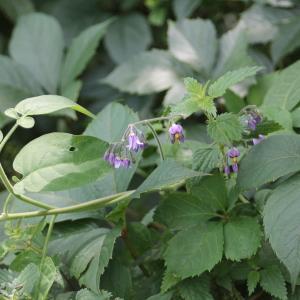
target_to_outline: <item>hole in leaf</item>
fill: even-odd
[[[70,152],[72,152],[76,151],[76,148],[73,146],[72,145],[69,149]]]

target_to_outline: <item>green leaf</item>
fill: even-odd
[[[16,105],[15,110],[19,113],[23,115],[32,115],[30,116],[36,115],[49,114],[63,109],[70,108],[82,113],[94,119],[94,115],[83,107],[77,104],[73,101],[67,98],[61,96],[55,95],[43,95],[36,97],[28,98],[20,102]]]
[[[241,190],[247,190],[253,188],[257,188],[266,183],[278,179],[278,178],[300,170],[300,138],[296,135],[276,135],[268,138],[259,144],[251,148],[247,155],[240,161],[240,168],[237,181]]]
[[[37,293],[37,300],[46,300],[49,292],[54,282],[57,275],[57,271],[55,266],[51,258],[47,256],[43,264],[40,274],[41,277],[40,282]]]
[[[224,93],[225,105],[226,107],[229,112],[235,113],[239,113],[246,105],[244,99],[239,96],[230,90],[227,90],[225,94]]]
[[[10,269],[16,272],[21,272],[28,264],[33,263],[37,265],[39,265],[41,258],[41,256],[35,252],[31,250],[26,250],[21,252],[20,252],[11,263],[10,265]]]
[[[260,276],[261,278],[260,283],[263,289],[267,292],[273,296],[278,298],[282,300],[287,300],[287,291],[284,278],[279,267],[275,265],[274,266],[270,266],[260,271]]]
[[[220,164],[221,154],[219,147],[215,145],[211,145],[203,144],[203,145],[195,150],[193,154],[193,169],[197,171],[208,172],[209,172],[213,169],[219,167]]]
[[[283,128],[288,130],[292,130],[292,118],[291,114],[287,109],[276,106],[269,105],[265,105],[260,108],[260,109],[264,117],[268,118],[268,119],[273,121],[277,123]]]
[[[100,278],[112,256],[113,247],[116,239],[120,234],[120,229],[116,228],[111,230],[103,228],[98,228],[94,229],[89,229],[82,232],[74,232],[70,234],[67,233],[60,236],[52,241],[49,246],[49,250],[52,255],[58,255],[66,259],[66,263],[69,267],[70,273],[78,279],[80,284],[86,286],[94,292],[99,293]]]
[[[234,70],[238,68],[247,67],[253,64],[252,59],[248,55],[248,45],[247,36],[243,27],[238,24],[235,28],[227,32],[221,37],[219,49],[219,56],[213,73],[214,77],[218,77],[226,73],[226,72]]]
[[[106,36],[105,37],[105,45],[112,59],[118,64],[122,63],[126,61],[135,55],[146,50],[152,41],[151,31],[146,19],[142,14],[135,13],[131,13],[131,14],[119,17],[109,28]]]
[[[157,294],[150,297],[146,299],[148,300],[171,300],[173,295],[173,292],[167,292],[169,293],[161,294]]]
[[[18,286],[22,287],[20,291],[22,295],[32,295],[33,292],[40,275],[39,269],[35,264],[31,263],[30,262],[22,271],[17,278],[13,281],[16,286]]]
[[[75,300],[111,300],[112,295],[111,294],[111,293],[105,291],[101,291],[101,294],[97,293],[95,293],[87,289],[83,289],[78,292],[77,292]]]
[[[35,123],[35,121],[32,117],[28,116],[24,116],[20,118],[19,118],[16,123],[20,126],[27,129],[34,127]]]
[[[292,285],[295,286],[300,270],[299,236],[300,224],[299,216],[300,210],[299,200],[300,190],[299,186],[300,179],[299,175],[292,177],[277,187],[271,194],[268,199],[264,209],[264,226],[266,235],[270,242],[271,246],[282,263],[286,266],[290,273]],[[285,144],[285,148],[289,145]]]
[[[141,53],[133,57],[128,61],[119,66],[102,81],[105,83],[124,92],[135,93],[141,95],[149,94],[166,90],[180,79],[176,73],[176,63],[170,54],[166,51],[154,49],[150,51]]]
[[[263,68],[256,66],[252,66],[254,67],[245,67],[237,70],[231,71],[230,71],[226,73],[209,86],[208,93],[211,97],[215,98],[223,96],[228,88],[242,81],[248,77],[253,76],[259,71]]]
[[[58,22],[51,16],[39,13],[33,13],[20,18],[13,32],[9,47],[9,52],[13,59],[30,71],[36,80],[50,93],[56,93],[60,76],[61,66],[63,55],[64,43],[62,30]]]
[[[291,65],[279,73],[279,74],[275,79],[271,87],[268,91],[264,99],[264,104],[269,105],[276,106],[287,110],[291,110],[299,103],[300,97],[300,86],[298,83],[298,79],[300,72],[300,61],[298,61]]]
[[[166,270],[164,273],[161,285],[161,292],[165,293],[166,292],[172,287],[176,285],[177,283],[181,281],[181,278],[177,276],[173,273],[171,273]]]
[[[216,31],[213,23],[209,20],[203,20],[199,18],[190,20],[186,19],[176,23],[170,21],[168,28],[168,41],[170,52],[179,60],[190,65],[194,69],[197,71],[202,71],[209,72],[213,66],[217,50],[217,42]]]
[[[82,81],[78,80],[75,81],[73,81],[69,84],[66,87],[62,92],[62,96],[66,97],[66,98],[70,99],[76,103],[79,97],[80,91],[82,87]]]
[[[248,292],[250,296],[254,291],[260,279],[260,273],[257,271],[250,271],[247,278],[247,282]]]
[[[267,135],[273,132],[275,132],[283,129],[283,127],[278,123],[272,120],[268,120],[267,118],[264,118],[262,122],[257,125],[256,130],[251,133],[251,136],[256,137],[260,134]]]
[[[181,295],[184,300],[212,300],[214,299],[210,292],[209,276],[202,276],[197,278],[195,278],[187,279],[181,282],[178,287],[180,295]]]
[[[276,36],[271,45],[271,55],[274,62],[277,62],[282,58],[288,54],[293,52],[294,50],[300,46],[300,23],[298,18],[295,18],[295,19],[286,24],[282,24],[279,28],[278,34]]]
[[[224,249],[226,258],[231,260],[238,261],[242,259],[249,258],[255,254],[261,242],[262,234],[260,226],[255,218],[247,217],[239,217],[231,219],[225,224],[224,229]]]
[[[62,77],[61,86],[64,91],[79,75],[80,75],[87,65],[88,63],[95,53],[99,43],[101,39],[104,35],[108,27],[112,20],[109,20],[104,22],[94,25],[88,28],[83,31],[73,40],[69,49],[68,50],[62,69]]]
[[[241,140],[242,136],[243,128],[237,116],[233,114],[229,113],[224,113],[222,114],[217,116],[217,118],[210,121],[209,122],[207,128],[208,133],[213,140],[218,143],[229,145],[231,145],[233,141],[237,141]]]
[[[210,271],[217,263],[221,261],[223,252],[223,225],[220,223],[209,223],[206,225],[200,225],[177,233],[170,241],[164,255],[166,262],[168,272],[173,272],[183,279],[193,276],[199,275],[205,271]]]
[[[109,143],[120,141],[125,131],[130,123],[133,123],[139,121],[138,115],[129,108],[128,107],[118,103],[110,103],[105,107],[87,127],[84,134],[96,137],[100,139]],[[111,173],[109,180],[105,184],[106,187],[111,181],[113,189],[109,194],[124,191],[126,190],[135,172],[137,167],[137,162],[132,168],[128,169],[112,169],[110,175]],[[95,182],[95,187],[99,187],[99,182]],[[140,157],[135,157],[138,163],[139,158]]]
[[[21,150],[16,157],[13,164],[14,169],[23,176],[22,180],[15,185],[15,190],[22,191],[26,190],[34,192],[45,191],[54,191],[67,189],[91,182],[107,173],[110,169],[106,162],[102,158],[107,147],[106,143],[96,138],[87,136],[76,136],[66,133],[51,133],[40,137],[32,141]]]
[[[177,19],[182,19],[190,16],[198,7],[201,4],[202,0],[184,0],[186,1],[178,0],[174,0],[173,3],[173,9]]]
[[[3,12],[11,19],[9,20],[15,21],[21,16],[30,13],[34,11],[34,7],[32,2],[30,1],[32,0],[0,0],[0,7]]]
[[[215,215],[208,205],[200,199],[194,196],[184,193],[178,193],[180,192],[170,194],[164,197],[162,203],[161,201],[159,205],[155,212],[155,220],[160,223],[164,224],[173,229],[183,229],[189,227],[194,226],[211,218],[215,216]]]
[[[201,173],[191,170],[182,166],[175,161],[170,159],[167,159],[162,162],[147,178],[139,187],[136,192],[136,196],[142,193],[170,188],[177,184],[184,183],[186,179],[202,175]]]

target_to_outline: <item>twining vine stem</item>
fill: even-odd
[[[161,160],[164,161],[164,156],[162,146],[155,130],[151,124],[152,123],[148,122],[146,123],[149,128],[151,131],[158,146],[158,148],[160,155]]]

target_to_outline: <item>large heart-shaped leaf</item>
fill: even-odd
[[[107,147],[106,143],[96,138],[87,136],[77,136],[66,133],[50,133],[34,140],[25,146],[19,153],[15,159],[13,165],[14,169],[23,176],[22,180],[15,185],[15,189],[19,192],[24,190],[33,192],[48,191],[54,191],[63,190],[86,184],[93,181],[109,172],[110,168],[102,158]]]

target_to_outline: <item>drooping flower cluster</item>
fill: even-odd
[[[136,127],[132,126],[131,126],[127,137],[128,143],[127,148],[131,151],[135,152],[136,154],[139,150],[143,150],[146,146],[146,143],[145,138],[142,132],[137,129]]]
[[[179,124],[173,123],[169,129],[169,134],[171,142],[173,145],[177,140],[177,142],[182,143],[183,143],[185,139],[183,131],[183,127]]]
[[[228,150],[226,154],[226,165],[224,168],[224,173],[228,175],[233,172],[233,173],[237,173],[238,171],[238,158],[240,155],[240,151],[235,147],[233,147]]]
[[[265,136],[261,134],[260,135],[259,133],[258,138],[254,138],[252,139],[253,145],[257,145],[258,144],[265,139]]]
[[[255,131],[257,127],[257,125],[261,123],[263,119],[258,109],[254,106],[249,106],[243,109],[245,110],[241,111],[243,112],[243,116],[241,117],[242,121],[246,128],[246,130],[253,131]]]

